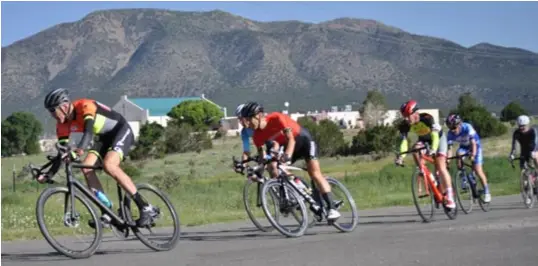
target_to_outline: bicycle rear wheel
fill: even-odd
[[[330,185],[332,185],[331,190],[334,197],[332,201],[341,203],[337,206],[337,210],[339,210],[342,216],[336,221],[332,223],[333,226],[342,232],[350,232],[354,231],[358,224],[358,212],[356,204],[350,192],[341,182],[336,179],[331,177],[327,177],[327,180]],[[350,212],[351,220],[349,223],[342,223],[343,216],[348,212]],[[340,195],[340,193],[335,193],[334,188],[336,188],[341,191],[343,195]],[[349,207],[349,209],[343,209],[343,207]]]
[[[157,188],[149,184],[136,184],[137,190],[141,194],[145,191],[150,192],[155,195],[147,202],[156,207],[156,201],[159,200],[163,203],[170,213],[170,217],[162,217],[162,208],[159,208],[157,216],[154,218],[154,222],[150,225],[140,228],[136,226],[130,228],[133,232],[142,243],[148,247],[156,251],[168,251],[172,249],[177,245],[180,235],[180,223],[178,215],[168,196]],[[171,225],[173,231],[168,240],[166,240],[162,243],[158,243],[152,239],[161,239],[170,234],[157,233],[152,230],[156,228],[156,221],[162,220],[166,219],[159,230],[163,230]],[[125,202],[127,211],[126,216],[129,221],[134,221],[131,213],[137,209],[136,204],[134,210],[129,205],[132,199],[126,199]],[[145,236],[140,229],[149,229],[152,238]]]
[[[272,179],[265,183],[262,189],[262,204],[263,210],[267,218],[274,228],[282,234],[288,237],[299,237],[304,234],[308,226],[308,213],[303,199],[294,190],[288,183],[281,183],[281,181],[277,179]],[[281,223],[285,217],[290,215],[294,216],[293,220],[299,223],[298,227],[295,229],[289,229]],[[270,206],[274,205],[269,203],[269,198],[273,199],[277,199],[276,205],[278,206],[277,211],[274,215],[278,217],[276,220],[270,212]],[[285,189],[288,198],[285,198],[283,193]],[[297,211],[299,212],[301,219],[298,218]],[[267,196],[268,193],[276,195]]]
[[[71,214],[71,207],[74,203],[71,199],[71,195],[67,187],[46,188],[40,195],[37,201],[36,212],[36,216],[39,228],[45,239],[54,249],[68,257],[76,259],[87,258],[93,255],[101,243],[102,237],[102,226],[99,218],[95,210],[88,202],[85,198],[75,193],[74,198],[79,201],[82,205],[75,206],[75,214]],[[63,194],[63,203],[58,202],[62,200],[52,201],[48,201],[52,204],[56,203],[58,205],[52,207],[51,211],[55,210],[58,214],[63,213],[63,221],[65,227],[72,228],[81,229],[81,227],[88,227],[95,231],[93,234],[93,239],[90,243],[89,247],[81,250],[75,250],[63,245],[51,236],[51,232],[62,230],[56,227],[47,228],[46,222],[49,221],[57,222],[57,219],[50,216],[45,217],[45,205],[50,198],[56,194]],[[81,216],[77,209],[81,209],[83,205],[90,213],[89,217],[82,216],[82,218],[92,218],[96,226],[93,228],[87,226],[86,219],[82,222]],[[58,207],[63,204],[63,211]],[[77,241],[80,242],[87,242],[85,241]]]
[[[424,175],[420,173],[418,169],[417,169],[412,176],[411,181],[412,192],[414,204],[420,217],[421,217],[424,222],[429,223],[433,218],[435,213],[434,200],[434,196],[431,188],[428,182],[425,182]],[[425,208],[426,209],[421,209],[420,203],[421,199],[425,204],[430,204],[430,206]],[[427,194],[421,192],[425,190]],[[423,189],[419,190],[419,186]]]

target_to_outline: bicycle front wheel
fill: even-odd
[[[280,180],[276,179],[272,179],[265,183],[262,189],[262,208],[267,218],[274,228],[282,234],[288,237],[299,237],[304,234],[308,226],[308,213],[303,198],[297,194],[291,186],[287,183],[281,184]],[[299,226],[287,225],[288,223],[283,220],[291,215],[294,217],[288,220],[299,223]],[[270,212],[275,204],[277,206],[276,213],[274,215]],[[272,203],[268,201],[275,199],[277,202]]]
[[[94,208],[89,204],[85,198],[75,193],[74,196],[75,202],[71,199],[73,198],[67,187],[46,188],[40,195],[37,201],[36,210],[36,216],[38,225],[41,232],[46,240],[55,250],[68,257],[76,259],[87,258],[93,255],[101,243],[102,237],[102,226]],[[73,229],[77,235],[77,241],[71,245],[61,244],[59,240],[51,236],[51,233],[62,233],[68,229]],[[80,244],[89,244],[89,247],[77,249],[71,247]],[[90,227],[86,221],[93,221],[96,226],[94,228]],[[47,226],[47,222],[54,222],[57,226]],[[84,209],[88,210],[89,214],[79,214]],[[63,221],[63,228],[57,225]],[[52,197],[57,195],[61,196],[56,199]],[[63,238],[60,240],[68,240],[72,238]],[[45,211],[46,205],[51,207]],[[75,213],[72,213],[73,209]]]
[[[412,176],[411,181],[412,192],[414,204],[420,217],[421,217],[424,222],[429,223],[433,219],[435,212],[434,201],[434,197],[432,189],[429,184],[429,182],[426,182],[424,175],[417,169]]]
[[[460,170],[454,175],[452,175],[453,181],[453,191],[455,192],[457,201],[462,211],[466,214],[472,213],[473,208],[473,202],[474,202],[471,184],[469,179],[467,178],[467,174],[464,170]],[[460,182],[462,183],[460,188]]]
[[[533,207],[535,203],[535,198],[533,194],[533,183],[530,175],[528,171],[527,170],[523,170],[520,177],[520,185],[521,197],[522,195],[524,205],[528,208],[533,208]]]
[[[267,226],[262,225],[261,221],[264,217],[260,217],[261,213],[263,216],[263,210],[259,207],[261,207],[261,194],[263,183],[257,182],[247,178],[243,191],[243,201],[246,212],[253,224],[260,230],[264,232],[269,232],[273,230],[273,228],[270,224]],[[276,213],[277,206],[275,205],[273,207]],[[273,200],[276,202],[276,199]],[[255,193],[251,192],[255,191]]]

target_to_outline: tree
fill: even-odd
[[[358,154],[362,154],[379,153],[385,155],[392,151],[397,143],[399,137],[398,131],[396,127],[392,125],[378,125],[359,131],[357,135],[353,137],[351,145],[349,149],[349,154],[355,155]]]
[[[188,100],[181,103],[172,108],[172,109],[167,115],[173,119],[176,124],[180,125],[185,123],[195,128],[195,130],[200,130],[218,124],[220,120],[224,115],[222,111],[218,107],[211,103],[207,101],[201,100]]]
[[[155,122],[150,123],[146,123],[141,127],[138,139],[136,145],[136,147],[133,151],[129,153],[131,158],[134,160],[138,160],[143,159],[154,157],[159,158],[163,157],[166,151],[164,143],[164,138],[165,128]]]
[[[327,119],[319,121],[319,125],[310,118],[312,117],[306,116],[300,118],[297,120],[300,125],[308,130],[311,134],[317,145],[318,151],[320,156],[333,156],[337,155],[347,146],[344,137],[343,133],[337,124]]]
[[[360,112],[366,127],[374,126],[379,124],[381,120],[385,117],[386,111],[386,104],[385,100],[384,95],[379,92],[374,90],[369,90],[366,97],[361,108],[360,107]]]
[[[528,115],[528,113],[518,102],[514,101],[512,101],[502,109],[501,114],[501,121],[505,121],[505,122],[509,121],[516,120],[518,116],[523,115]]]
[[[26,112],[15,112],[6,118],[2,123],[1,129],[2,139],[2,156],[9,156],[23,153],[30,154],[36,154],[40,152],[40,147],[38,142],[39,138],[43,131],[43,128],[41,124],[32,113]]]
[[[468,93],[465,93],[459,97],[457,109],[451,110],[451,114],[456,113],[462,117],[463,121],[472,124],[481,138],[487,138],[493,136],[498,136],[506,133],[508,129],[505,125],[491,115],[491,114],[485,107],[481,105]]]

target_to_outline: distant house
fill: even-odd
[[[130,125],[134,132],[135,138],[138,138],[140,127],[147,122],[149,123],[156,122],[166,128],[169,118],[167,114],[173,107],[185,101],[192,100],[205,100],[219,107],[224,113],[226,116],[226,108],[221,107],[208,99],[203,94],[199,97],[184,97],[172,98],[168,97],[150,98],[128,98],[127,95],[123,95],[117,103],[112,108],[124,116]]]

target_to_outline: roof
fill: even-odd
[[[140,107],[140,108],[149,110],[149,116],[166,116],[169,111],[175,106],[184,101],[191,100],[202,100],[202,97],[190,97],[170,98],[161,98],[129,98],[128,100]]]

